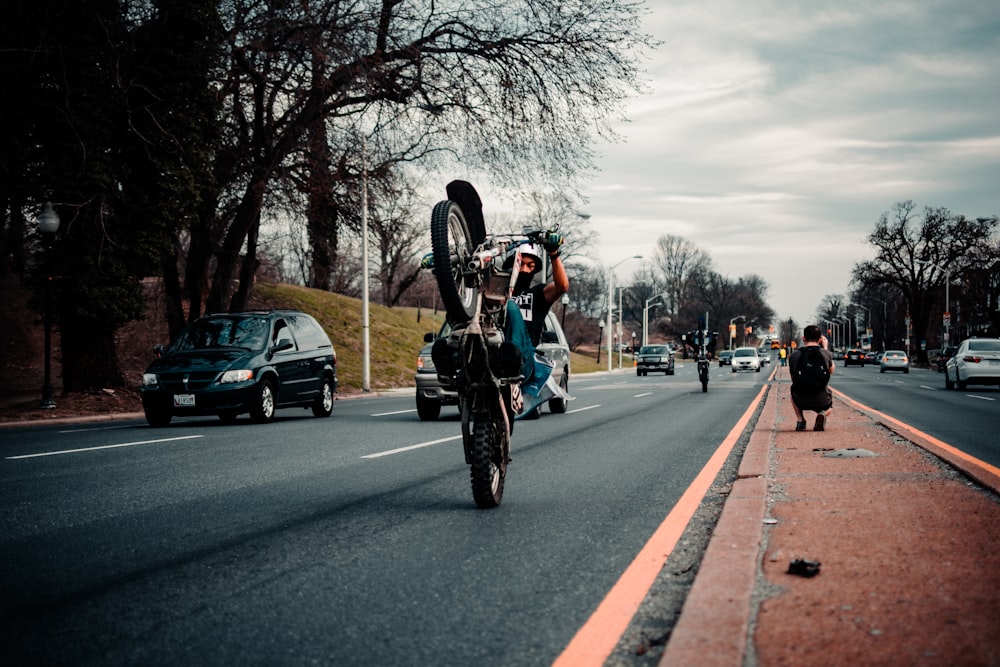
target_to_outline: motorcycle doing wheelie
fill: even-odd
[[[692,341],[697,351],[697,370],[698,378],[704,394],[708,391],[709,374],[711,361],[715,347],[716,336],[708,330],[708,312],[703,318],[699,317],[699,329],[691,334]]]
[[[548,379],[552,368],[534,354],[518,306],[510,299],[520,268],[520,246],[541,241],[548,230],[529,231],[521,235],[486,235],[479,196],[471,184],[456,180],[447,186],[448,199],[435,205],[430,222],[434,273],[452,332],[447,337],[436,340],[431,353],[439,375],[447,376],[459,395],[462,435],[466,463],[470,465],[473,499],[479,508],[496,508],[501,502],[510,455],[510,438],[515,417],[531,409],[526,403],[537,405],[555,395],[569,398]]]

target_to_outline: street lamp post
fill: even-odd
[[[600,364],[600,355],[602,342],[604,338],[604,333],[605,323],[603,320],[599,322],[600,332],[596,362],[598,364]],[[608,353],[610,356],[610,348]]]
[[[916,259],[916,263],[924,265],[930,265],[944,272],[945,276],[945,307],[943,313],[944,343],[946,347],[950,341],[949,339],[950,325],[950,270],[934,262],[927,260],[922,260]]]
[[[666,296],[666,292],[655,295],[646,300],[643,312],[643,326],[642,345],[644,346],[648,345],[648,314],[651,306],[660,305],[651,303],[656,299]]]
[[[744,320],[746,316],[741,315],[730,319],[729,324],[729,328],[727,332],[729,336],[729,344],[728,349],[733,350],[733,343],[735,339],[735,332],[733,328],[734,323],[738,320]]]
[[[52,244],[60,224],[60,218],[53,208],[51,202],[46,202],[44,209],[39,215],[36,222],[43,241],[45,257],[45,282],[43,288],[44,310],[44,375],[40,408],[47,409],[52,409],[56,407],[51,379],[51,332],[52,308],[51,283],[53,279],[52,273],[51,250]]]
[[[630,259],[642,259],[640,254],[625,258],[609,268],[608,275],[608,320],[606,329],[607,335],[608,350],[607,359],[607,369],[609,373],[612,371],[612,341],[614,326],[613,310],[614,306],[613,299],[614,286],[613,288],[614,269]]]

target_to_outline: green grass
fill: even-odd
[[[284,308],[300,310],[313,316],[327,332],[337,353],[338,378],[341,392],[352,393],[362,390],[363,337],[361,300],[319,290],[292,285],[259,283],[254,286],[250,304],[255,308]],[[420,310],[410,307],[389,308],[370,302],[369,311],[370,388],[374,391],[415,386],[416,357],[422,346],[425,333],[438,331],[444,320],[443,310],[436,313],[425,308]],[[571,353],[572,374],[592,372],[604,369],[591,358]]]

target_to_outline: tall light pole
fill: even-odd
[[[43,288],[44,310],[44,376],[42,390],[42,397],[39,408],[52,409],[56,407],[51,379],[51,334],[52,306],[51,285],[53,278],[52,273],[51,250],[54,239],[60,225],[60,219],[50,202],[46,202],[45,207],[36,220],[37,227],[42,237],[45,256],[45,280]]]
[[[923,265],[930,265],[944,272],[945,276],[945,305],[943,313],[943,323],[944,333],[943,340],[946,347],[949,342],[950,320],[950,295],[949,291],[950,285],[950,270],[932,261],[915,259],[915,263]]]
[[[651,305],[660,305],[658,304],[652,304],[653,301],[667,295],[667,293],[663,292],[645,300],[645,304],[643,312],[643,332],[641,345],[644,346],[648,345],[648,316]]]
[[[362,361],[362,391],[370,392],[370,329],[369,312],[370,308],[369,285],[368,228],[368,189],[367,166],[367,142],[366,135],[362,135],[362,175],[361,220],[362,260],[362,344],[363,348]]]
[[[865,328],[866,338],[868,341],[868,345],[869,351],[871,348],[871,341],[870,332],[871,328],[870,315],[870,310],[869,308],[859,304],[854,304],[859,308],[863,309],[865,312]],[[864,349],[864,345],[862,345],[862,349]]]
[[[735,332],[733,328],[734,323],[738,320],[745,320],[746,316],[742,315],[730,319],[729,323],[729,327],[727,331],[729,338],[729,344],[728,349],[733,350],[733,343],[735,339]]]
[[[613,285],[614,269],[630,259],[641,259],[642,255],[636,255],[626,258],[611,266],[608,272],[608,326],[606,327],[608,351],[607,360],[607,369],[609,373],[612,371],[612,353],[613,321],[613,310],[614,306],[613,299],[613,294],[614,290]]]

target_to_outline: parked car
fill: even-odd
[[[882,355],[880,361],[880,372],[884,373],[888,370],[899,370],[909,374],[909,359],[906,353],[900,350],[887,350]]]
[[[233,421],[241,414],[248,413],[254,422],[263,423],[271,421],[277,408],[298,406],[310,409],[316,417],[328,417],[332,412],[337,383],[335,350],[326,333],[314,318],[299,311],[281,310],[212,315],[200,318],[187,326],[167,348],[157,346],[158,357],[144,373],[141,390],[142,402],[147,422],[152,426],[167,426],[174,416],[217,415],[224,421]]]
[[[733,350],[723,350],[718,353],[718,363],[720,367],[726,365],[730,365],[734,352]]]
[[[415,377],[416,385],[416,405],[419,418],[424,421],[432,421],[439,418],[442,405],[458,405],[458,395],[447,376],[438,376],[431,354],[433,343],[437,338],[447,337],[451,331],[450,325],[446,322],[437,334],[427,333],[424,338],[426,345],[418,352]],[[567,392],[570,378],[570,349],[564,333],[555,315],[551,311],[547,314],[537,351],[556,364],[553,369],[553,376],[558,384]],[[554,414],[566,413],[567,400],[562,398],[554,398],[548,401],[549,410]]]
[[[970,384],[1000,385],[1000,339],[994,338],[972,338],[964,341],[958,346],[954,354],[948,359],[945,369],[945,385],[948,390],[956,387],[962,391]]]
[[[866,359],[865,352],[859,349],[853,348],[848,350],[843,354],[844,367],[854,365],[858,365],[864,367]]]
[[[948,359],[952,357],[957,349],[957,346],[945,346],[939,353],[935,360],[936,365],[938,372],[944,372]]]
[[[731,364],[733,373],[745,370],[753,370],[760,373],[761,367],[760,358],[756,348],[752,347],[741,347],[734,350]]]
[[[674,375],[675,367],[675,363],[671,346],[664,344],[643,345],[639,350],[636,360],[636,372],[637,376],[644,376],[651,372],[662,372],[666,375]]]

